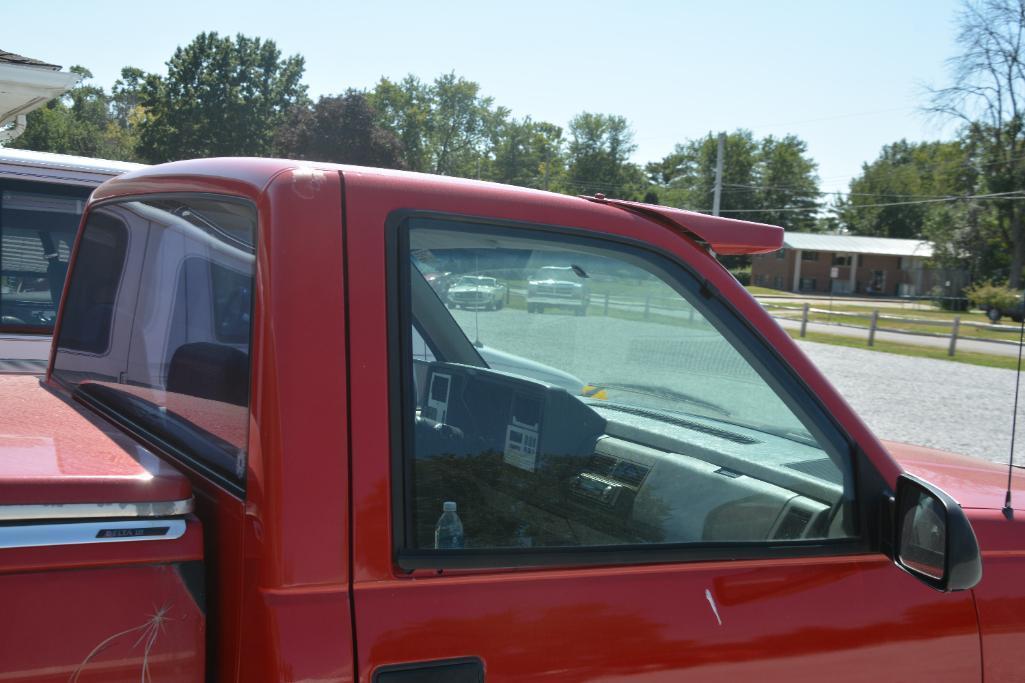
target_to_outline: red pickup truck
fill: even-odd
[[[1025,476],[970,458],[878,441],[819,372],[713,256],[775,250],[783,238],[778,228],[597,197],[577,198],[485,183],[389,171],[275,160],[217,159],[150,167],[106,182],[91,197],[73,250],[46,377],[0,376],[0,681],[610,681],[1022,680],[1025,648]],[[587,310],[528,311],[528,282],[546,267],[563,269],[588,286]],[[428,274],[500,279],[506,286],[501,306],[451,310]]]

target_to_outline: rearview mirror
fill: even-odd
[[[982,577],[981,556],[977,540],[967,517],[959,504],[943,491],[912,475],[903,474],[897,479],[894,560],[899,566],[932,587],[942,591],[966,590],[975,586]]]

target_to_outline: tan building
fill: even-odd
[[[933,253],[932,244],[923,241],[860,236],[802,233],[786,233],[784,247],[777,252],[755,256],[752,262],[752,284],[784,291],[829,294],[856,294],[898,296],[920,296],[929,294],[933,287],[949,281],[950,273],[931,270],[926,263]]]

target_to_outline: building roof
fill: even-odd
[[[805,251],[822,251],[864,254],[874,254],[909,257],[913,256],[929,258],[933,255],[933,245],[926,241],[864,236],[787,232],[784,236],[784,248],[799,249]]]
[[[9,52],[0,50],[0,129],[18,118],[42,106],[48,101],[58,97],[77,84],[82,77],[78,74],[59,71],[61,67]],[[7,139],[17,136],[20,130],[11,135],[6,131],[7,135],[0,135],[0,139]]]
[[[62,68],[60,66],[51,64],[31,58],[26,57],[0,49],[0,63],[5,63],[14,64],[22,66],[41,68],[58,71]]]

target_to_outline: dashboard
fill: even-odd
[[[599,401],[587,402],[561,388],[525,377],[467,365],[433,361],[419,373],[414,464],[415,522],[418,544],[428,546],[442,500],[457,500],[469,547],[563,547],[619,544],[787,540],[827,537],[839,533],[837,519],[843,497],[842,474],[818,447],[702,418],[644,410]]]

